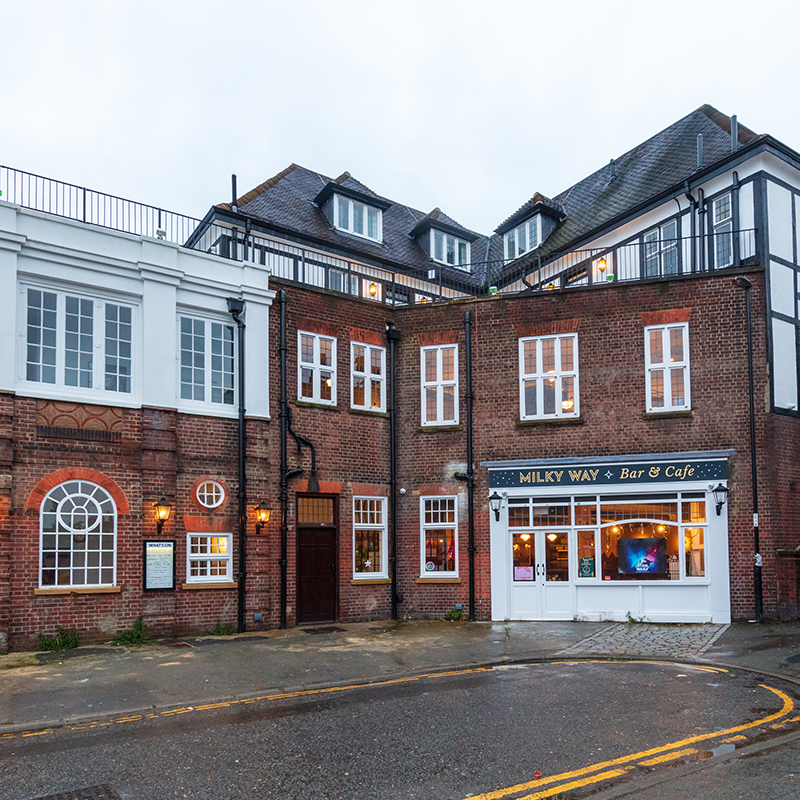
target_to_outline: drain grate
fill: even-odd
[[[345,629],[339,627],[333,626],[327,626],[329,627],[308,628],[304,628],[303,632],[307,634],[324,634],[340,632],[345,632]]]
[[[113,785],[104,784],[96,786],[60,793],[35,798],[34,800],[121,800]]]

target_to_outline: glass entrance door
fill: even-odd
[[[510,537],[512,556],[511,607],[511,619],[571,619],[573,615],[570,575],[570,536],[568,531],[535,530],[528,532],[513,532]]]

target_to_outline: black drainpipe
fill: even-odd
[[[704,189],[698,189],[699,226],[699,271],[705,271],[706,257],[705,226],[705,216],[706,210],[705,206]]]
[[[696,254],[697,247],[696,236],[696,218],[697,202],[690,190],[688,180],[684,184],[684,194],[690,205],[690,239],[691,243],[690,252],[690,272],[695,272]]]
[[[393,323],[387,323],[386,328],[386,336],[389,343],[389,368],[390,388],[388,401],[389,405],[390,445],[390,481],[389,504],[390,533],[392,545],[390,558],[391,570],[391,620],[398,620],[398,604],[403,601],[397,590],[397,498],[396,420],[395,365],[395,345],[401,338],[401,333],[395,328]]]
[[[280,346],[279,350],[280,362],[280,467],[281,482],[280,487],[281,520],[280,543],[280,629],[286,629],[287,581],[287,543],[288,529],[287,525],[288,505],[287,448],[287,413],[286,340],[286,293],[283,288],[278,292],[280,312]]]
[[[237,629],[240,634],[245,630],[246,568],[246,482],[245,459],[246,455],[245,408],[245,326],[240,316],[244,309],[244,299],[229,297],[227,301],[228,310],[237,326],[238,332],[238,392],[239,396],[238,423],[238,480],[239,484],[238,499],[239,537],[238,606],[237,613]]]
[[[476,548],[474,542],[474,501],[475,479],[473,464],[473,443],[472,439],[473,425],[473,400],[471,375],[472,371],[471,340],[471,312],[467,310],[465,315],[466,363],[466,415],[467,437],[467,470],[465,474],[457,473],[455,477],[460,480],[466,481],[468,494],[468,544],[469,566],[469,621],[475,621],[475,575],[474,564]]]

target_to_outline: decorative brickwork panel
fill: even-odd
[[[119,408],[49,400],[36,400],[36,425],[42,427],[99,431],[121,433],[123,428],[123,410]]]

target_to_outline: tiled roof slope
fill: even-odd
[[[615,160],[613,167],[609,164],[553,198],[564,207],[566,217],[550,236],[542,249],[542,255],[563,248],[670,188],[689,178],[697,169],[697,134],[703,134],[704,164],[709,165],[731,153],[730,118],[708,105],[704,105]],[[738,144],[748,144],[758,138],[756,134],[739,124]]]
[[[238,204],[239,212],[258,221],[279,226],[302,235],[311,236],[337,247],[361,253],[365,259],[375,258],[386,259],[404,268],[415,271],[427,271],[432,264],[423,250],[408,234],[426,214],[420,211],[382,197],[345,172],[335,180],[339,185],[392,204],[383,213],[383,243],[377,243],[333,229],[321,209],[313,204],[313,200],[332,179],[314,171],[293,164],[239,199]],[[440,211],[436,218],[469,234],[471,239],[476,235]],[[486,252],[486,237],[482,236],[472,244],[475,256]],[[478,283],[482,282],[484,265],[480,258],[481,263],[473,265],[473,276]],[[467,276],[464,271],[447,267],[457,274]],[[218,204],[219,208],[230,210],[230,204]]]

